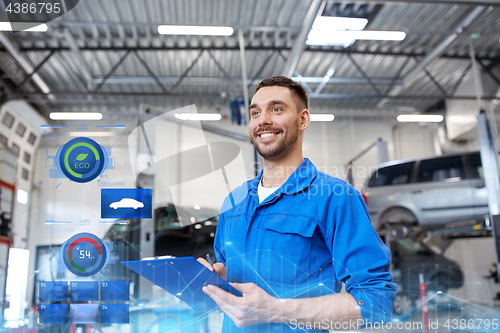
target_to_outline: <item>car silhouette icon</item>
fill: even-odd
[[[122,198],[120,201],[114,202],[109,205],[109,207],[115,209],[115,210],[119,208],[131,208],[135,209],[142,208],[144,207],[144,203],[143,203],[131,198]]]

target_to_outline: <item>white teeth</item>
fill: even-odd
[[[261,134],[260,137],[264,138],[271,137],[277,134],[273,133],[263,133],[265,134]]]

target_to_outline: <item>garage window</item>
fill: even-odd
[[[28,141],[32,146],[36,140],[36,136],[32,133],[30,133],[30,135],[28,139]]]
[[[2,121],[7,127],[11,128],[14,122],[15,118],[8,112],[6,112],[2,120]]]
[[[17,144],[13,143],[12,143],[11,147],[11,151],[17,156],[19,157],[20,152],[20,148]]]
[[[29,171],[27,169],[23,168],[22,171],[22,175],[21,175],[23,179],[28,180],[29,175]]]
[[[29,164],[31,159],[31,155],[27,152],[24,152],[24,161]]]
[[[453,157],[448,157],[424,160],[420,163],[417,179],[418,182],[428,182],[451,181],[455,181],[463,179],[463,171],[462,156],[451,156]]]
[[[0,142],[6,147],[8,147],[8,138],[2,134],[0,134]]]
[[[370,187],[391,185],[406,184],[409,182],[411,171],[413,168],[414,162],[410,162],[381,168],[375,172],[370,180],[369,185]]]
[[[19,123],[17,127],[16,132],[19,136],[23,137],[26,131],[26,126],[25,126],[21,123]]]

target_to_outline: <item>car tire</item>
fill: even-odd
[[[408,234],[408,228],[418,224],[417,219],[413,213],[407,209],[399,207],[395,207],[388,210],[381,216],[378,229],[387,229],[391,230],[392,237],[400,238],[405,238]]]
[[[393,301],[393,314],[397,316],[400,316],[407,315],[413,312],[415,308],[415,301],[408,293],[404,292],[398,292],[395,297]]]
[[[439,273],[432,278],[428,284],[428,285],[427,289],[429,293],[435,293],[440,292],[444,294],[448,292],[451,279],[451,277],[447,274]]]

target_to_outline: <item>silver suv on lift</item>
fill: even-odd
[[[427,227],[432,228],[451,223],[470,221],[482,222],[488,213],[487,195],[479,151],[425,158],[394,161],[379,165],[366,181],[364,194],[368,207],[371,220],[375,228],[398,225]]]

